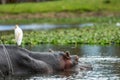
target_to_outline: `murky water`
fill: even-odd
[[[20,77],[20,76],[8,78],[6,79],[18,80],[16,79],[23,80],[120,80],[120,46],[110,45],[106,46],[94,45],[79,45],[76,47],[73,46],[75,45],[70,45],[62,46],[64,45],[59,45],[43,44],[45,45],[40,45],[32,47],[28,46],[25,47],[28,49],[34,51],[48,51],[49,49],[66,51],[68,50],[72,53],[70,54],[75,54],[79,55],[80,59],[79,60],[79,64],[77,65],[81,65],[81,63],[89,64],[91,65],[93,69],[91,70],[76,70],[61,72],[53,74],[47,75],[39,75],[41,74],[33,75],[29,75]]]

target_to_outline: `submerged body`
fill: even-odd
[[[78,56],[74,55],[71,55],[67,52],[32,52],[28,50],[14,46],[5,46],[5,50],[3,46],[0,46],[0,75],[7,75],[9,74],[16,75],[36,73],[41,73],[39,74],[46,73],[52,73],[58,71],[63,71],[71,68],[76,65],[77,65],[78,61]],[[8,55],[6,56],[5,52],[6,53],[7,51]],[[10,58],[8,61],[8,57]]]

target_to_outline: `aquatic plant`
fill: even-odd
[[[61,29],[49,30],[28,31],[24,31],[24,36],[23,40],[22,45],[30,45],[45,44],[49,44],[47,43],[54,44],[120,44],[120,27],[114,26],[111,24],[109,25],[102,25],[90,27],[74,28]],[[5,44],[15,44],[14,37],[13,33],[9,33],[9,35],[6,35],[3,33],[0,38],[3,42]]]

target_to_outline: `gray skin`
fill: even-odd
[[[78,61],[78,56],[74,55],[73,56],[68,53],[70,52],[32,52],[26,49],[21,48],[14,46],[8,46],[2,47],[4,46],[0,45],[0,75],[4,76],[5,75],[18,75],[38,73],[42,74],[45,73],[45,74],[48,73],[52,73],[58,71],[63,71],[67,69],[71,68],[76,65],[77,65]]]

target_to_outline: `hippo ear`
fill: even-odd
[[[70,53],[71,52],[67,51],[64,53],[66,54],[66,58],[70,58]]]

